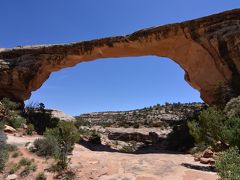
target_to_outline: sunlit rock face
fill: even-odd
[[[84,41],[76,43],[59,45],[45,45],[18,47],[11,49],[0,49],[0,98],[5,97],[20,101],[30,98],[31,92],[37,90],[48,78],[50,74],[63,68],[70,67],[82,62],[94,60],[100,58],[120,57],[141,56],[145,56],[149,55],[154,56],[167,57],[171,59],[181,66],[185,71],[185,79],[191,86],[199,91],[203,100],[209,104],[214,103],[214,91],[218,82],[225,82],[232,84],[233,80],[237,81],[235,77],[239,77],[240,67],[240,9],[237,9],[194,20],[173,24],[145,29],[138,31],[126,36],[111,37],[89,41]]]

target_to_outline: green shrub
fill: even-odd
[[[48,136],[42,139],[36,139],[34,142],[35,151],[37,155],[41,156],[45,156],[45,157],[49,156],[53,157],[58,156],[59,152],[59,149],[58,144],[56,138],[55,138],[51,136]]]
[[[1,130],[0,133],[0,171],[2,171],[4,169],[6,161],[7,161],[8,157],[8,151],[6,143],[6,136]]]
[[[19,164],[16,164],[12,165],[12,166],[8,173],[11,174],[13,174],[17,172],[20,168]]]
[[[7,144],[7,148],[9,152],[14,152],[18,150],[18,147],[15,145],[11,144]]]
[[[208,148],[208,145],[204,143],[199,143],[195,145],[190,151],[191,154],[195,154],[199,152],[202,152]]]
[[[32,170],[33,172],[36,171],[37,167],[36,164],[33,163],[33,159],[22,158],[18,163],[13,165],[10,170],[9,173],[9,174],[13,174],[17,172],[20,168],[21,170],[21,167],[24,167],[22,171],[20,172],[20,176],[23,177],[25,177],[29,175]]]
[[[22,116],[22,112],[18,109],[20,109],[21,105],[11,101],[9,99],[5,98],[3,98],[0,103],[0,119],[4,121],[5,121],[6,124],[15,128],[19,128],[22,127],[23,124],[26,123],[25,117],[24,119]]]
[[[34,126],[32,124],[28,124],[26,131],[26,132],[28,135],[32,135],[34,131]]]
[[[204,142],[204,138],[202,132],[199,122],[196,120],[191,120],[193,121],[189,121],[188,124],[190,134],[193,136],[196,143],[197,144],[202,144]]]
[[[37,165],[35,164],[33,164],[29,166],[29,170],[35,172],[37,169]]]
[[[101,121],[95,124],[98,125],[104,128],[108,127],[112,127],[111,126],[113,123],[109,121]]]
[[[17,112],[14,111],[10,113],[10,117],[7,122],[8,125],[14,128],[19,128],[24,127],[22,126],[26,123],[26,119],[19,115]]]
[[[234,147],[236,148],[231,148],[225,152],[222,153],[218,158],[215,165],[219,175],[220,176],[222,180],[239,180],[240,178],[240,165],[239,167],[240,161],[240,156],[238,148]]]
[[[139,124],[135,124],[134,123],[133,128],[139,128]]]
[[[224,142],[226,138],[224,132],[225,128],[225,124],[227,120],[226,117],[222,111],[217,109],[213,107],[211,107],[206,110],[203,110],[200,114],[198,120],[189,121],[188,124],[189,129],[190,133],[194,138],[196,143],[204,143],[212,145],[218,141]]]
[[[235,98],[234,98],[229,101],[226,105],[224,109],[224,111],[227,115],[230,118],[235,117],[239,117],[240,115],[240,96]]]
[[[4,121],[0,121],[0,131],[2,131],[3,130],[5,126],[5,122]]]
[[[229,147],[236,146],[240,149],[240,116],[239,112],[240,104],[240,97],[232,99],[226,106],[224,110],[224,111],[211,107],[206,110],[203,110],[200,114],[198,120],[189,121],[188,124],[189,130],[191,135],[194,137],[196,144],[200,144],[213,145],[218,141],[222,141],[222,145],[223,144],[231,146]]]
[[[46,133],[43,135],[46,136],[42,139],[38,139],[34,141],[34,145],[36,153],[41,156],[51,156],[57,159],[58,161],[58,165],[63,169],[67,167],[69,161],[67,157],[68,153],[70,153],[73,149],[74,144],[79,141],[80,136],[78,131],[73,122],[69,122],[61,121],[63,122],[59,122],[58,126],[55,128],[51,129],[47,129]]]
[[[15,110],[20,108],[20,104],[17,103],[12,101],[8,98],[3,98],[1,101],[1,102],[3,105],[5,107],[10,110]]]
[[[59,120],[58,118],[54,118],[52,117],[50,112],[47,112],[43,103],[39,103],[39,104],[32,105],[28,105],[25,109],[25,113],[27,117],[28,121],[29,124],[33,124],[34,128],[37,133],[42,135],[46,130],[48,128],[55,128],[58,124]]]
[[[65,143],[70,145],[71,146],[72,146],[79,140],[80,136],[78,132],[78,130],[75,126],[73,122],[71,122],[61,121],[56,128],[46,130],[45,136],[52,136],[56,138],[59,144],[60,143]]]
[[[19,177],[25,177],[29,175],[31,171],[30,171],[28,166],[24,168],[19,175],[21,176]]]
[[[89,133],[89,142],[93,143],[94,144],[101,144],[101,137],[99,133],[94,129],[95,130],[91,130]]]
[[[74,125],[78,128],[82,126],[86,126],[90,127],[91,125],[92,124],[88,121],[81,118],[78,118],[78,116],[74,122]]]
[[[29,166],[33,163],[32,162],[31,160],[26,158],[22,158],[19,162],[19,166]]]
[[[58,144],[59,150],[58,163],[64,170],[67,166],[69,161],[67,157],[68,153],[70,153],[73,149],[75,143],[79,141],[80,136],[78,130],[75,126],[73,122],[69,122],[61,121],[56,128],[52,129],[48,129],[45,135],[47,136],[51,136],[55,138],[56,138]]]
[[[240,148],[240,117],[231,117],[233,118],[228,118],[225,123],[222,132],[218,132],[221,133],[222,133],[225,138],[225,142],[231,146],[238,146],[236,147]]]
[[[19,156],[19,153],[18,152],[14,152],[12,155],[13,158],[15,158]]]
[[[119,152],[125,153],[129,153],[133,152],[133,150],[131,146],[123,146],[120,150],[119,148]]]
[[[36,176],[35,180],[46,180],[47,179],[44,173],[42,172],[41,172]]]

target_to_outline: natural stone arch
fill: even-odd
[[[126,36],[120,36],[62,45],[48,45],[20,47],[12,49],[2,49],[0,52],[0,97],[6,96],[16,100],[22,101],[28,99],[33,91],[37,90],[48,78],[51,73],[60,69],[73,66],[79,63],[94,60],[100,58],[120,57],[141,56],[151,55],[156,56],[167,57],[173,60],[183,68],[186,74],[185,79],[192,87],[200,91],[202,99],[206,102],[211,104],[214,100],[214,91],[218,82],[228,82],[230,85],[233,77],[238,76],[240,71],[240,10],[238,9],[195,20],[141,30]]]

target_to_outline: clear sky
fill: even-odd
[[[117,35],[124,35],[143,28],[188,20],[231,9],[240,8],[240,0],[165,0],[95,0],[5,0],[0,1],[0,15],[1,19],[0,36],[0,47],[13,47],[19,45],[66,43]],[[125,110],[145,107],[159,103],[162,104],[166,102],[184,102],[201,101],[198,92],[190,87],[184,80],[184,72],[178,65],[169,59],[157,57],[132,57],[130,58],[108,59],[102,59],[86,63],[82,63],[72,68],[68,68],[52,74],[48,81],[38,90],[34,92],[31,98],[28,102],[42,102],[49,108],[54,108],[62,110],[69,114],[75,115],[86,112],[116,110]]]

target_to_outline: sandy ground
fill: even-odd
[[[196,162],[195,163],[192,156],[188,154],[170,154],[166,153],[144,154],[126,154],[115,152],[96,151],[92,151],[80,145],[75,145],[74,151],[71,157],[71,162],[70,166],[76,173],[77,179],[82,180],[215,180],[219,177],[215,174],[217,173],[197,170],[184,167],[181,163],[186,163],[195,165],[200,166],[204,166]],[[35,158],[37,163],[42,161],[33,154],[27,152],[23,147],[26,142],[32,142],[37,137],[17,137],[10,135],[8,137],[8,143],[15,144],[23,148],[20,147],[22,153],[30,158]],[[52,175],[48,175],[48,179],[52,179]],[[42,166],[41,162],[39,168]]]

